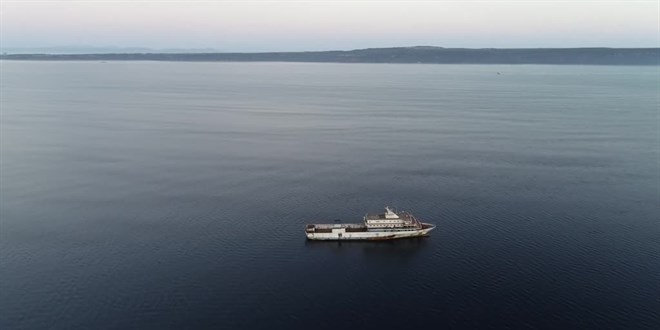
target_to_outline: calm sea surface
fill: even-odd
[[[0,61],[0,329],[182,328],[255,329],[487,328],[576,329],[660,329],[660,67],[241,63],[76,62],[18,62]],[[307,222],[358,222],[366,211],[379,211],[387,204],[439,226],[429,238],[375,243],[306,242],[303,229]]]

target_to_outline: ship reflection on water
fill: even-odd
[[[348,255],[357,254],[361,254],[369,258],[379,258],[390,259],[402,257],[407,258],[417,254],[430,244],[431,237],[421,237],[417,238],[410,238],[394,240],[374,241],[321,241],[305,240],[305,247],[314,250],[330,250],[338,254],[344,254]]]

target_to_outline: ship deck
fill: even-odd
[[[387,219],[384,213],[376,214],[378,213],[367,213],[365,216],[366,220],[383,220]],[[399,219],[408,220],[413,220],[414,218],[410,213],[403,211],[396,214],[401,218]]]
[[[368,230],[368,226],[361,224],[308,224],[306,227],[306,231],[311,232],[317,232],[321,233],[326,231],[327,233],[332,232],[332,229],[345,229],[346,232],[363,232]]]

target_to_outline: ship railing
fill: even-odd
[[[421,222],[415,217],[411,214],[408,213],[408,215],[416,225],[417,227],[421,229],[423,226]]]
[[[315,228],[319,229],[348,228],[364,228],[365,226],[366,225],[358,224],[314,224],[310,225],[307,225],[307,228]]]

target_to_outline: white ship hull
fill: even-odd
[[[407,230],[370,230],[353,232],[355,231],[346,231],[346,228],[335,228],[330,231],[332,232],[306,232],[307,238],[311,240],[387,240],[403,238],[409,238],[427,236],[431,230],[435,229],[435,225],[424,223],[421,229]]]

